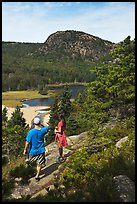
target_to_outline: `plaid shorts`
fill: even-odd
[[[29,159],[27,163],[30,163],[28,164],[35,162],[37,162],[38,165],[41,166],[45,165],[46,160],[45,159],[45,152],[43,153],[38,155],[32,156],[29,155]]]

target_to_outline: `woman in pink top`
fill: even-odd
[[[63,154],[63,147],[68,145],[68,144],[65,131],[66,127],[66,123],[65,119],[61,113],[59,116],[60,120],[58,124],[55,129],[56,133],[55,140],[55,142],[57,142],[59,152],[59,156],[58,160],[62,160]]]

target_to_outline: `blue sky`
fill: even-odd
[[[101,38],[116,43],[122,41],[129,35],[131,36],[131,40],[135,38],[135,2],[2,2],[2,41],[27,42],[43,43],[52,34],[58,31],[72,30],[81,31]]]

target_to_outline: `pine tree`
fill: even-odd
[[[6,125],[8,120],[7,113],[7,108],[5,106],[2,111],[2,124],[5,125]]]
[[[62,93],[59,100],[58,107],[58,112],[59,114],[63,114],[65,117],[65,118],[69,117],[72,107],[71,106],[71,100],[70,102],[71,97],[71,93],[67,84],[66,84]]]
[[[17,106],[14,112],[13,112],[11,117],[9,121],[8,122],[8,126],[11,127],[15,127],[13,126],[18,125],[22,127],[27,128],[28,127],[28,123],[27,125],[26,120],[23,116],[23,111],[22,113],[19,106]]]
[[[135,40],[131,41],[128,36],[124,41],[116,45],[114,49],[111,51],[112,61],[104,65],[104,64],[94,67],[94,73],[96,77],[95,81],[88,84],[83,103],[75,104],[75,107],[81,111],[77,113],[76,118],[79,124],[79,127],[83,127],[83,131],[87,129],[88,127],[98,130],[100,125],[102,125],[112,119],[125,118],[130,116],[134,117],[135,111]]]
[[[19,125],[15,125],[14,127],[3,127],[2,132],[2,151],[3,163],[5,163],[5,158],[9,159],[8,160],[9,163],[11,159],[19,156],[22,155],[22,151],[24,147],[25,140],[26,134],[27,136],[28,129],[25,128],[25,129]]]
[[[67,133],[66,131],[67,135],[71,135],[79,133],[77,131],[79,128],[77,119],[76,121],[74,117],[73,116],[73,115],[70,115],[67,121]]]
[[[58,121],[58,97],[56,96],[54,101],[51,107],[50,116],[49,123],[48,121],[49,128],[49,132],[47,137],[47,141],[48,143],[52,141],[54,136],[55,136],[54,130],[56,125],[57,125]]]

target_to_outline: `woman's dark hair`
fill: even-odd
[[[59,114],[59,119],[65,119],[64,114]]]

